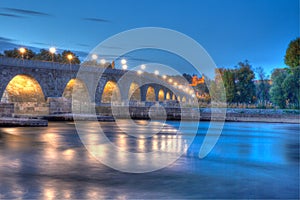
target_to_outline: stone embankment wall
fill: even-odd
[[[0,117],[12,117],[14,112],[14,104],[12,103],[0,103]]]

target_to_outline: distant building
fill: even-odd
[[[192,84],[191,82],[190,86],[196,86],[200,84],[204,84],[205,80],[204,76],[203,76],[199,78],[195,75],[192,77]]]

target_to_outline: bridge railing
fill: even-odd
[[[51,69],[72,70],[78,70],[80,66],[81,65],[77,65],[71,64],[73,65],[68,64],[64,64],[60,63],[47,61],[33,60],[22,59],[6,57],[5,56],[1,56],[0,59],[0,65],[5,66],[25,67],[30,68],[40,68]]]
[[[81,65],[75,65],[65,64],[54,62],[35,60],[20,59],[16,58],[11,58],[3,56],[1,56],[0,59],[0,68],[2,64],[2,66],[17,67],[22,67],[40,69],[54,69],[74,71],[78,71]],[[87,66],[82,68],[80,68],[87,72],[103,71],[103,73],[108,74],[115,74],[122,75],[126,73],[129,73],[134,76],[136,75],[136,72],[134,71],[123,70],[119,69],[101,68],[94,66]],[[144,73],[146,74],[142,77],[148,79],[148,81],[161,85],[170,89],[174,91],[177,91],[178,94],[183,95],[189,95],[182,91],[167,83],[166,81],[162,80],[156,75],[149,73]]]

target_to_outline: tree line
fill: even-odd
[[[272,72],[271,77],[267,77],[262,67],[259,67],[253,70],[253,68],[247,60],[243,62],[239,62],[237,66],[233,68],[219,68],[216,72],[215,80],[210,80],[206,79],[206,83],[210,87],[209,95],[223,99],[226,99],[227,104],[230,106],[238,106],[242,105],[246,107],[253,105],[260,108],[274,107],[285,108],[299,109],[300,91],[300,47],[299,49],[300,37],[290,42],[288,46],[284,60],[285,64],[289,67],[283,68],[275,68]],[[222,82],[224,86],[225,94],[221,94],[222,88]],[[256,71],[257,77],[254,76]],[[206,91],[204,87],[203,91]]]
[[[11,50],[5,50],[3,56],[1,53],[0,56],[2,56],[14,58],[18,58],[30,60],[50,61],[66,64],[80,64],[80,61],[77,55],[73,52],[69,50],[65,50],[60,53],[52,53],[48,50],[44,49],[42,49],[37,53],[27,48],[23,48],[23,53],[20,52],[20,49],[15,48]]]

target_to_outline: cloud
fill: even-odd
[[[85,47],[90,47],[90,45],[81,43],[77,43],[76,45],[78,46]]]
[[[31,44],[39,45],[46,46],[51,46],[51,45],[47,43],[37,42],[31,42]]]
[[[11,17],[17,18],[21,18],[23,17],[18,15],[5,13],[0,13],[0,16]]]
[[[100,18],[83,18],[83,20],[87,21],[98,22],[102,23],[106,23],[111,22],[109,20]]]
[[[12,42],[16,41],[16,40],[4,37],[0,37],[0,41],[7,42]]]
[[[37,16],[50,16],[52,15],[42,12],[41,12],[30,10],[21,9],[11,8],[1,8],[4,10],[15,13],[20,14],[26,15]]]

